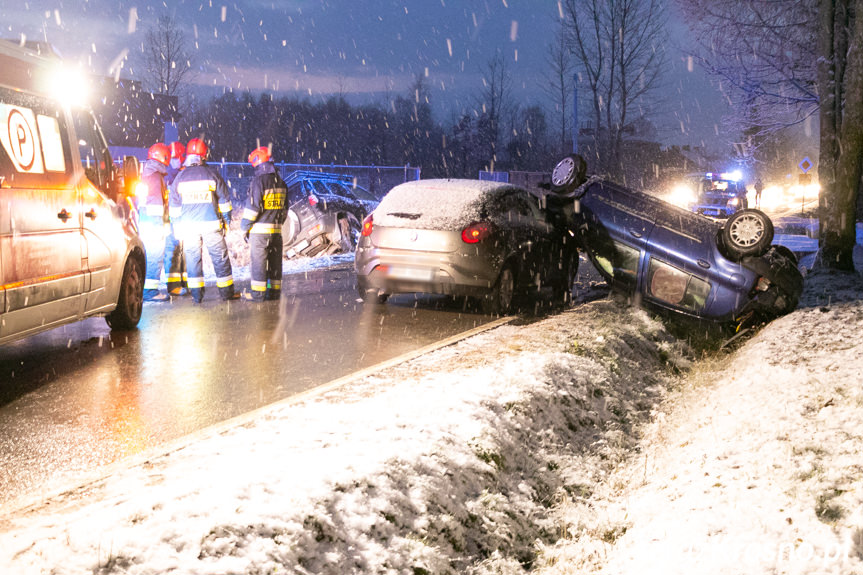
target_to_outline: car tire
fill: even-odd
[[[733,261],[739,261],[745,257],[757,257],[767,252],[771,245],[774,235],[774,230],[772,222],[768,216],[759,210],[753,209],[745,209],[734,213],[727,220],[721,231],[721,242],[726,256]]]
[[[483,312],[488,315],[508,315],[512,313],[515,296],[516,280],[512,265],[507,262],[502,268],[497,280],[491,292],[482,299],[482,304]]]
[[[358,242],[361,231],[361,224],[354,215],[349,213],[347,215],[339,217],[337,221],[340,235],[338,243],[340,251],[344,253],[352,253],[355,249]]]
[[[133,329],[139,322],[142,314],[143,302],[144,279],[143,266],[138,258],[130,256],[127,261],[125,266],[116,308],[106,316],[106,323],[113,329]]]
[[[300,230],[300,224],[298,214],[293,210],[289,208],[286,220],[283,224],[282,227],[283,242],[286,247],[293,242]]]
[[[359,294],[364,304],[377,305],[384,305],[388,299],[390,294],[384,293],[374,289],[368,289],[366,290],[360,289]]]
[[[587,166],[585,160],[580,156],[576,154],[571,154],[566,156],[558,162],[552,172],[551,179],[551,190],[557,193],[569,193],[586,181],[586,176]]]

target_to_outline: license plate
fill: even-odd
[[[433,277],[433,270],[426,268],[417,268],[398,266],[390,266],[387,273],[388,276],[395,279],[400,279],[420,281],[431,281]]]

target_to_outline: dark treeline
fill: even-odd
[[[476,177],[480,170],[515,170],[534,171],[549,170],[557,154],[552,148],[543,110],[538,106],[513,109],[507,118],[494,118],[480,110],[466,114],[455,120],[451,126],[445,127],[433,119],[428,90],[423,77],[418,77],[407,95],[397,96],[386,103],[354,106],[338,95],[316,103],[294,97],[278,97],[268,93],[259,94],[227,92],[203,104],[193,105],[186,115],[184,137],[205,137],[211,144],[211,158],[229,161],[244,161],[249,152],[257,146],[272,144],[276,162],[348,165],[408,165],[421,167],[423,177]],[[496,124],[502,126],[500,142],[495,142],[492,127]]]

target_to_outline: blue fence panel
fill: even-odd
[[[499,172],[479,171],[479,175],[478,179],[482,181],[491,181],[503,183],[509,183],[509,172]]]
[[[353,178],[355,185],[364,189],[379,200],[391,189],[401,183],[420,179],[422,168],[409,166],[357,166],[335,165],[320,165],[281,163],[275,164],[283,178],[298,170],[345,175]],[[232,202],[243,201],[247,197],[249,182],[249,178],[254,174],[254,169],[250,164],[242,162],[210,162],[211,165],[219,167],[222,176],[231,190]]]

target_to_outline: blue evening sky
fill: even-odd
[[[116,75],[119,62],[121,76],[142,79],[144,32],[162,15],[171,15],[186,35],[195,68],[197,83],[219,89],[294,92],[314,98],[341,92],[352,101],[385,101],[385,95],[402,95],[418,73],[426,75],[433,90],[431,103],[439,120],[445,122],[475,107],[488,61],[499,51],[505,58],[513,85],[512,98],[522,105],[538,104],[549,109],[552,103],[541,88],[548,73],[546,55],[561,15],[557,0],[280,0],[206,1],[100,0],[2,0],[0,37],[49,41],[66,59],[85,63],[94,73]],[[723,112],[722,98],[697,69],[688,72],[685,54],[669,45],[670,64],[663,94],[663,113],[655,119],[663,142],[710,146]]]

